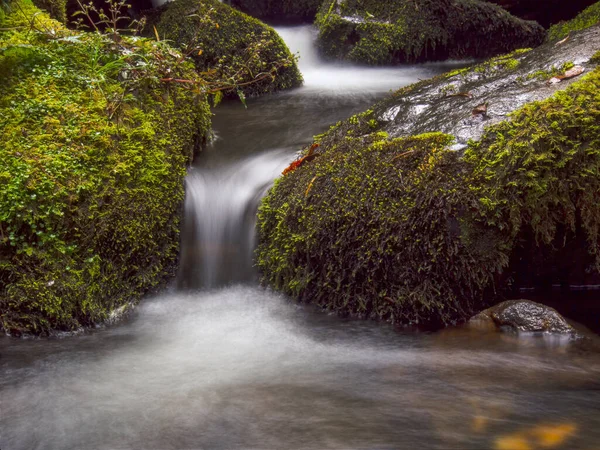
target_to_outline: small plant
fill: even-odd
[[[102,8],[98,9],[91,1],[88,3],[82,3],[81,0],[76,0],[80,10],[73,14],[74,17],[78,17],[74,22],[77,28],[93,28],[98,34],[103,30],[113,38],[117,43],[120,39],[120,35],[124,32],[132,33],[134,35],[139,34],[144,27],[146,22],[145,18],[138,20],[132,19],[128,16],[122,13],[123,8],[131,8],[131,5],[126,3],[126,0],[106,0],[108,13]],[[121,27],[121,23],[126,21],[129,24],[124,28]],[[97,20],[93,19],[95,15],[99,18]],[[89,24],[85,24],[84,16]]]

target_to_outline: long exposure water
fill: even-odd
[[[321,64],[314,53],[310,26],[279,30],[292,49],[299,51],[306,85],[298,90],[249,101],[247,110],[238,102],[227,102],[215,109],[214,126],[217,138],[195,164],[188,177],[181,268],[177,281],[169,291],[143,301],[131,318],[119,325],[61,339],[37,340],[0,339],[0,446],[1,450],[50,449],[318,449],[491,448],[512,450],[544,448],[597,449],[600,441],[600,355],[558,338],[475,332],[460,328],[433,333],[399,330],[385,324],[342,319],[295,303],[259,286],[251,264],[257,203],[276,177],[302,147],[331,124],[370,105],[388,91],[449,68],[433,65],[388,69],[371,69]]]

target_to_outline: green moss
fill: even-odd
[[[544,31],[538,24],[517,19],[498,6],[470,0],[451,1],[447,0],[437,0],[399,1],[392,4],[376,0],[346,0],[342,2],[331,0],[323,4],[316,20],[320,32],[318,43],[323,54],[331,58],[344,59],[372,65],[466,57],[487,57],[511,51],[518,47],[539,45],[544,40]]]
[[[210,71],[219,79],[235,78],[235,72],[244,74],[242,80],[235,83],[242,85],[255,79],[277,67],[275,78],[266,77],[261,81],[241,88],[246,96],[258,95],[299,86],[302,82],[302,77],[293,58],[285,44],[274,30],[256,19],[248,16],[216,0],[176,0],[167,4],[156,26],[161,39],[171,40],[186,51],[192,51],[193,58],[199,71],[204,72]],[[278,64],[282,61],[286,61],[280,68]]]
[[[359,115],[340,123],[319,138],[320,156],[278,180],[259,209],[259,242],[256,261],[265,282],[302,301],[311,302],[337,312],[406,323],[449,324],[467,317],[503,286],[502,282],[511,272],[513,259],[531,258],[540,253],[551,256],[549,265],[561,260],[561,250],[574,242],[585,242],[589,257],[596,260],[592,270],[600,271],[600,210],[596,199],[600,186],[600,73],[598,69],[547,100],[529,104],[512,114],[509,120],[488,128],[480,142],[470,143],[464,157],[447,149],[453,138],[438,132],[392,140],[371,128],[372,114]]]
[[[552,26],[549,28],[547,37],[548,41],[557,41],[565,38],[572,32],[573,32],[588,28],[600,22],[600,1],[587,8],[570,21],[565,22],[561,22]]]
[[[183,181],[192,153],[199,148],[210,124],[210,113],[206,100],[186,89],[164,83],[159,80],[168,75],[187,78],[195,75],[195,68],[167,45],[143,39],[124,38],[117,44],[108,37],[92,33],[75,35],[38,12],[35,18],[57,26],[42,32],[18,30],[0,33],[0,176],[0,326],[14,334],[28,333],[46,334],[54,330],[71,330],[105,320],[112,310],[134,301],[173,274],[178,251],[180,210],[184,194]],[[9,22],[17,23],[24,18],[14,17],[30,7],[25,4],[13,9]]]
[[[599,50],[590,58],[590,62],[596,64],[600,64],[600,50]]]
[[[554,66],[548,70],[540,70],[530,73],[526,77],[526,79],[529,80],[535,79],[544,81],[556,76],[562,75],[568,70],[574,67],[574,63],[570,61],[563,63],[560,67]]]
[[[321,4],[321,0],[232,0],[231,4],[242,11],[252,16],[262,19],[270,19],[279,21],[312,22]]]

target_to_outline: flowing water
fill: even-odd
[[[291,47],[300,52],[306,86],[293,91],[250,101],[247,110],[238,102],[224,103],[214,113],[215,141],[196,162],[187,179],[186,215],[180,276],[169,291],[144,301],[127,323],[63,339],[23,340],[0,338],[0,449],[229,449],[233,448],[288,449],[406,448],[515,449],[542,448],[597,449],[600,438],[600,357],[595,353],[549,337],[473,333],[459,328],[431,334],[397,330],[390,325],[342,319],[302,306],[259,286],[251,264],[257,203],[278,174],[304,145],[334,122],[366,108],[388,91],[449,67],[430,65],[390,69],[371,69],[321,64],[313,51],[311,27],[279,30]]]

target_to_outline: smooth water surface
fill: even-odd
[[[600,355],[556,338],[475,333],[459,329],[430,334],[402,331],[385,324],[341,319],[294,303],[284,297],[258,287],[252,265],[256,208],[262,195],[300,149],[331,124],[364,109],[390,90],[437,73],[445,67],[433,65],[391,69],[371,69],[321,64],[313,51],[311,27],[279,30],[293,49],[300,52],[306,86],[293,91],[250,101],[246,110],[239,102],[226,102],[215,111],[214,126],[217,138],[191,169],[187,182],[186,215],[180,275],[170,292],[145,300],[126,323],[63,339],[39,340],[0,339],[0,446],[1,450],[40,449],[302,449],[533,448],[597,449],[600,441]]]

